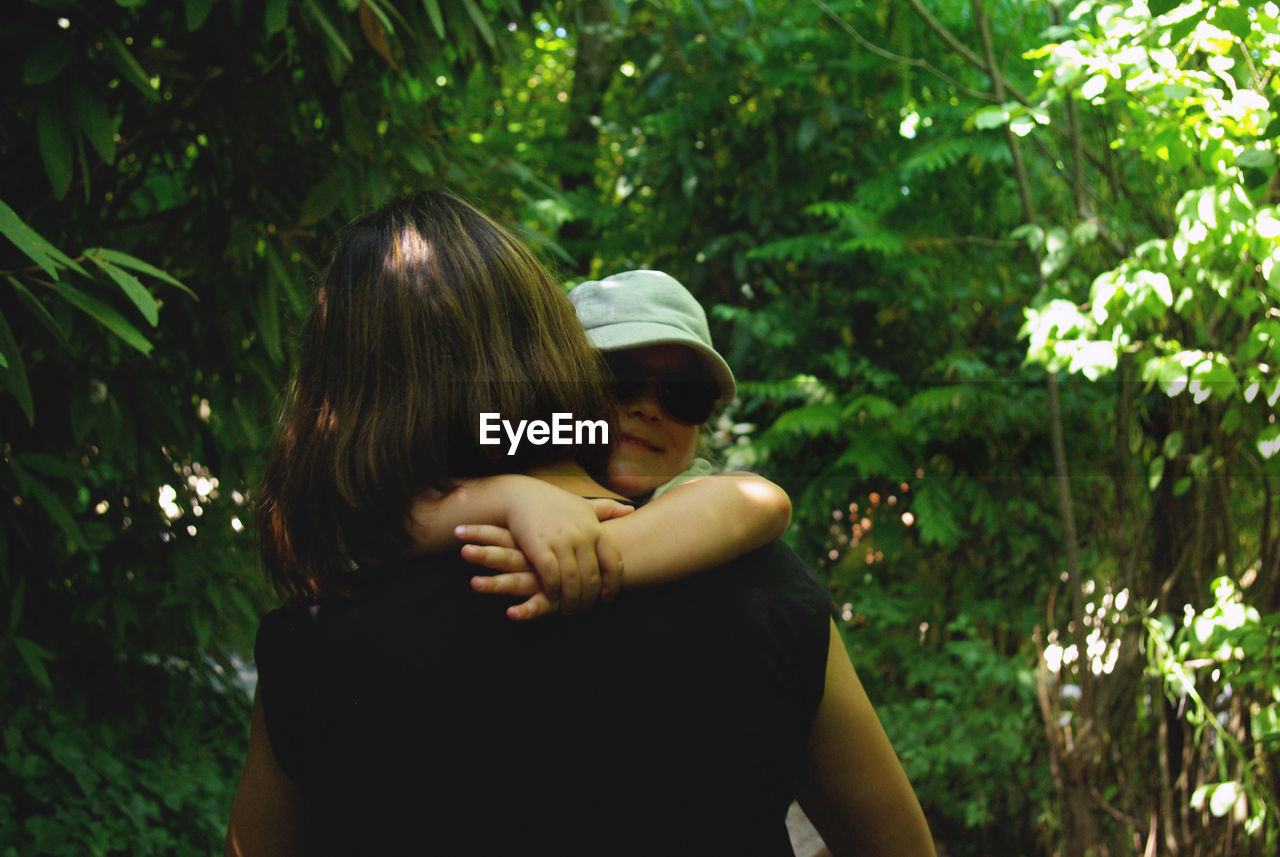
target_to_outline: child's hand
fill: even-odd
[[[583,500],[556,489],[556,493],[539,495],[536,502],[515,503],[516,511],[508,517],[509,528],[490,525],[466,525],[455,528],[455,537],[468,543],[461,552],[465,560],[498,571],[499,575],[474,577],[471,584],[476,591],[494,594],[529,596],[526,601],[507,610],[512,619],[536,618],[559,609],[567,614],[592,607],[598,598],[611,599],[621,589],[622,565],[619,550],[598,522],[631,513],[632,507],[610,500]]]

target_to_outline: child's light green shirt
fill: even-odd
[[[676,486],[701,477],[712,475],[715,471],[709,460],[701,458],[695,458],[691,463],[688,469],[676,475],[672,479],[655,489],[650,498],[655,499],[663,493]]]

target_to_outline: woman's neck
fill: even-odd
[[[592,478],[582,466],[572,460],[536,466],[526,471],[527,475],[534,477],[581,496],[592,497],[608,497],[630,502],[626,497],[605,487]]]

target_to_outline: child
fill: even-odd
[[[453,527],[453,535],[466,542],[463,558],[500,573],[473,578],[473,589],[487,593],[528,596],[530,600],[508,609],[511,618],[528,619],[559,609],[568,612],[591,605],[597,594],[610,599],[619,588],[653,585],[710,569],[776,539],[790,520],[790,500],[778,486],[752,473],[712,475],[710,462],[696,456],[700,431],[717,404],[731,400],[737,389],[731,369],[713,347],[702,307],[680,283],[662,272],[640,270],[580,284],[568,295],[593,344],[603,352],[613,375],[617,401],[616,430],[603,483],[623,497],[646,504],[638,513],[608,499],[597,501],[591,512],[602,520],[595,528],[585,516],[581,499],[530,476],[504,475],[469,481],[449,494],[422,499],[410,512],[410,527],[421,550],[447,545],[449,525],[460,520],[486,522]],[[621,574],[618,552],[627,564]]]
[[[695,456],[699,432],[717,403],[733,400],[737,386],[727,362],[713,348],[703,309],[679,281],[659,271],[638,270],[580,284],[568,295],[593,345],[604,353],[614,378],[619,432],[608,465],[606,485],[633,499],[655,498],[676,485],[713,473],[709,461]],[[662,440],[661,449],[654,449],[654,440]]]

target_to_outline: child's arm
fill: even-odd
[[[778,486],[757,474],[738,472],[703,477],[674,487],[630,516],[606,522],[604,527],[615,541],[626,563],[622,584],[624,588],[658,585],[705,571],[765,545],[781,536],[789,525],[792,511],[790,497]]]
[[[790,499],[781,488],[756,474],[732,473],[700,478],[675,487],[631,515],[603,522],[603,528],[614,540],[625,562],[622,584],[624,588],[658,585],[708,570],[775,540],[784,532],[791,518]],[[536,591],[537,580],[509,534],[497,526],[465,526],[456,528],[458,538],[470,543],[463,550],[464,559],[500,572],[496,575],[475,580],[478,591],[512,595],[529,595]]]
[[[600,520],[632,512],[632,508],[608,499],[587,500],[533,477],[514,474],[464,480],[451,492],[426,491],[416,497],[407,513],[405,525],[412,537],[416,555],[456,548],[455,527],[462,522],[496,525],[511,533],[512,545],[528,558],[528,571],[537,574],[539,599],[531,608],[534,616],[557,609],[569,612],[592,606],[598,597],[612,598],[621,586],[621,562],[617,549],[600,525]],[[514,605],[509,611],[513,618],[528,618],[526,605]]]

